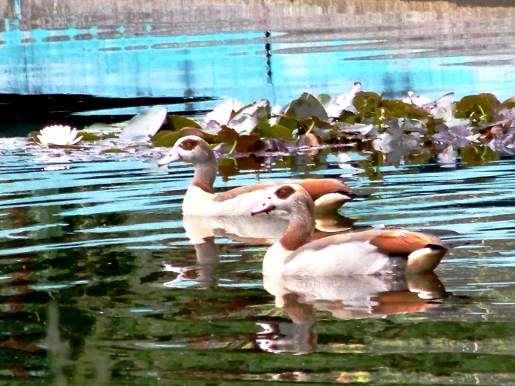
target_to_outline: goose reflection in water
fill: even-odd
[[[215,242],[215,237],[223,237],[250,245],[270,245],[277,241],[284,233],[288,226],[288,219],[271,216],[203,216],[183,215],[183,224],[185,233],[195,250],[196,262],[191,265],[179,267],[165,264],[163,270],[169,272],[174,272],[179,275],[173,280],[165,283],[165,286],[173,287],[180,286],[186,282],[194,282],[197,286],[210,288],[217,285],[216,268],[220,259],[219,250]],[[318,239],[350,230],[354,220],[335,213],[330,213],[316,218],[316,226],[312,239]]]
[[[344,320],[377,317],[393,314],[423,312],[439,306],[441,299],[450,296],[435,273],[419,275],[359,275],[343,277],[285,277],[263,276],[263,287],[274,297],[276,307],[281,308],[291,320],[291,322],[278,322],[262,321],[257,324],[264,330],[257,334],[256,344],[262,350],[275,353],[308,353],[316,350],[317,338],[315,327],[317,311],[329,312],[333,318]]]

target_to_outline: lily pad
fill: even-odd
[[[248,135],[241,135],[237,138],[236,143],[235,150],[242,153],[249,152],[254,152],[261,151],[265,149],[265,144],[261,141],[261,137],[256,134],[252,134]]]
[[[501,108],[504,108],[511,109],[515,108],[515,96],[510,98],[509,98],[506,100],[501,104]]]
[[[239,172],[238,165],[236,160],[231,158],[225,158],[218,161],[218,170],[219,174],[225,182],[226,180],[227,182],[228,177],[234,176],[238,174]]]
[[[312,117],[316,117],[324,121],[328,121],[328,116],[326,110],[318,99],[312,95],[308,93],[304,93],[297,99],[292,101],[289,106],[287,110],[285,115],[292,117],[298,120],[305,118]]]
[[[481,93],[483,94],[464,96],[456,105],[456,118],[469,118],[471,122],[476,124],[490,122],[495,118],[495,111],[500,107],[500,103],[496,97],[492,94],[486,93]]]
[[[238,134],[234,129],[226,127],[222,128],[214,138],[215,143],[224,143],[232,147],[237,140],[238,138]]]
[[[292,132],[294,130],[298,128],[299,124],[298,120],[294,118],[284,115],[279,119],[278,124],[287,128]]]
[[[152,138],[152,142],[154,146],[169,147],[173,146],[176,141],[181,137],[183,136],[179,131],[161,130]]]
[[[213,136],[195,127],[184,127],[179,130],[175,131],[167,130],[160,130],[152,139],[152,143],[156,146],[172,147],[174,144],[179,138],[190,135],[195,135],[200,137],[204,139],[209,142],[212,141]]]
[[[411,104],[407,104],[401,101],[397,100],[382,100],[381,106],[385,108],[386,112],[386,116],[391,119],[405,117],[416,119],[420,119],[427,118],[430,114],[422,108],[419,108],[415,105]]]
[[[165,107],[161,106],[154,106],[135,116],[130,120],[127,123],[123,128],[119,138],[128,141],[146,141],[156,134],[163,124],[167,115],[167,111]]]
[[[83,142],[84,141],[97,141],[103,139],[105,139],[106,138],[102,136],[94,133],[88,132],[81,132]]]
[[[292,131],[287,127],[280,124],[271,125],[266,121],[261,121],[256,128],[257,132],[264,138],[278,138],[290,140],[292,139]]]
[[[185,127],[191,127],[200,129],[201,127],[197,122],[191,119],[178,115],[168,115],[167,118],[168,130],[179,130]]]
[[[353,100],[353,104],[359,114],[364,114],[372,112],[376,110],[379,106],[381,102],[381,97],[379,94],[372,92],[358,92]]]
[[[462,149],[461,148],[460,155],[463,161],[472,166],[479,165],[498,160],[500,155],[490,148],[485,146],[479,145],[472,145]]]
[[[101,154],[116,154],[125,153],[127,152],[123,149],[116,147],[111,148],[105,149],[101,151]]]

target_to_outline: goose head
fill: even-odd
[[[215,159],[214,154],[207,142],[198,136],[192,135],[188,135],[177,140],[171,150],[162,158],[157,162],[161,166],[180,160],[186,162],[194,164],[200,164],[213,161]]]
[[[312,216],[314,212],[314,204],[310,196],[304,188],[296,184],[283,184],[278,187],[270,188],[265,198],[258,203],[256,207],[252,210],[251,215],[255,215],[261,213],[269,213],[276,210],[281,210],[289,214],[296,214],[307,213]]]

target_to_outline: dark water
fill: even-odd
[[[233,236],[242,224],[206,224],[183,218],[180,205],[193,171],[185,164],[159,169],[155,161],[162,149],[141,149],[133,154],[88,156],[60,150],[37,151],[18,140],[1,139],[0,178],[0,384],[102,385],[107,384],[260,384],[264,382],[496,385],[515,384],[515,160],[507,156],[479,166],[458,161],[456,167],[442,167],[432,158],[427,163],[380,167],[354,152],[346,164],[334,153],[272,158],[259,165],[259,173],[244,166],[257,163],[237,160],[223,171],[233,176],[216,182],[219,189],[276,178],[341,175],[355,190],[370,196],[343,206],[339,224],[361,226],[400,226],[437,232],[455,247],[447,255],[434,276],[393,282],[372,278],[339,278],[287,283],[294,291],[282,299],[273,296],[277,283],[263,282],[260,263],[268,245]],[[116,26],[119,35],[103,35],[93,26],[26,26],[23,3],[19,14],[8,14],[0,40],[0,91],[20,94],[71,93],[118,97],[188,96],[233,97],[248,101],[267,97],[280,104],[296,96],[306,87],[331,94],[359,79],[372,89],[398,95],[409,87],[433,96],[450,89],[464,94],[486,89],[506,98],[514,93],[512,8],[448,7],[439,23],[426,19],[434,13],[416,8],[402,11],[411,34],[398,39],[392,31],[357,25],[335,27],[345,12],[327,18],[327,30],[272,29],[271,39],[256,29],[267,23],[219,25],[187,35],[179,33],[185,24],[136,23],[137,33],[121,20]],[[205,101],[168,108],[195,111],[212,106],[215,102]],[[447,39],[426,34],[437,25],[448,25]],[[498,16],[495,32],[486,28],[488,17]],[[435,42],[449,42],[445,55],[440,47],[428,49]],[[15,120],[20,127],[34,125],[28,117]],[[372,15],[385,14],[384,24],[390,11],[367,8]],[[266,39],[271,40],[271,57],[267,55]],[[467,24],[470,34],[455,29]],[[85,27],[92,37],[82,39]],[[363,14],[357,1],[354,13]],[[464,22],[451,17],[461,13]],[[426,20],[422,30],[413,28]],[[133,113],[133,108],[114,113]]]

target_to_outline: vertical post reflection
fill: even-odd
[[[64,368],[68,361],[69,349],[67,345],[61,338],[59,328],[59,311],[55,302],[51,302],[48,306],[47,315],[47,332],[46,341],[50,366],[50,370],[54,378],[54,385],[59,386],[67,386],[68,384],[67,380],[64,374]]]
[[[267,77],[267,81],[269,84],[273,84],[272,71],[272,65],[271,60],[272,56],[271,47],[271,31],[267,30],[266,32],[265,30],[265,53],[266,59]]]

